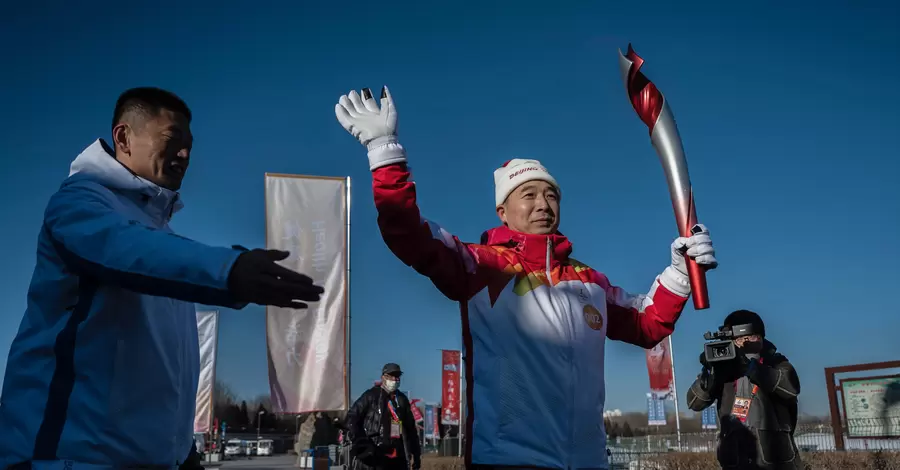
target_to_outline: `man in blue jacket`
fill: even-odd
[[[182,206],[178,192],[190,160],[192,137],[190,130],[191,113],[183,101],[170,92],[154,88],[136,88],[123,93],[116,104],[112,126],[112,147],[99,138],[73,161],[69,176],[48,202],[38,240],[36,264],[27,298],[27,309],[10,351],[0,401],[0,469],[99,470],[130,468],[176,468],[185,463],[192,448],[195,404],[199,370],[198,334],[194,303],[240,308],[250,303],[295,308],[307,307],[302,301],[318,301],[323,290],[308,277],[280,266],[275,262],[289,256],[287,252],[206,246],[171,232],[168,221]]]

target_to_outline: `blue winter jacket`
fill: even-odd
[[[11,346],[0,399],[0,470],[16,463],[34,469],[100,470],[116,468],[173,468],[185,459],[191,449],[199,366],[198,337],[194,303],[238,307],[227,291],[227,276],[240,251],[208,246],[171,233],[168,223],[173,214],[182,207],[178,194],[134,175],[112,156],[108,146],[98,139],[72,162],[70,175],[48,202],[38,240],[36,264],[27,298],[27,310]]]

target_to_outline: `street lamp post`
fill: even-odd
[[[257,440],[261,439],[260,432],[260,428],[262,416],[265,412],[264,410],[260,410],[258,413],[257,422]]]

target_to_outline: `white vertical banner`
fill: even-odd
[[[319,302],[309,303],[308,309],[291,309],[267,307],[266,320],[269,380],[273,411],[281,413],[345,410],[349,408],[347,323],[348,305],[348,259],[349,209],[347,178],[266,174],[265,187],[267,248],[288,251],[291,255],[280,264],[309,276],[325,290]]]
[[[199,344],[200,370],[195,408],[194,433],[206,433],[211,431],[211,423],[213,416],[216,360],[217,356],[218,321],[218,311],[196,311]]]

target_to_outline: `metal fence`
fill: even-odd
[[[610,463],[619,468],[626,465],[651,459],[670,452],[714,452],[716,448],[717,429],[696,433],[682,433],[680,447],[677,434],[653,434],[637,437],[621,437],[610,439],[608,445],[610,452]],[[844,446],[845,451],[873,451],[900,452],[900,417],[894,418],[863,420],[852,420],[845,425]],[[804,424],[795,429],[794,440],[802,452],[836,452],[835,438],[830,425],[822,424]]]
[[[665,452],[675,450],[687,452],[707,452],[715,450],[717,429],[698,433],[682,433],[680,447],[676,434],[653,434],[637,437],[622,437],[611,439],[608,445],[629,452]],[[875,450],[900,451],[900,417],[882,419],[852,420],[846,424],[844,436],[844,450]],[[803,451],[834,451],[836,448],[834,436],[830,425],[822,424],[802,424],[795,430],[794,440]]]
[[[444,439],[440,440],[436,448],[438,455],[443,457],[446,456],[455,456],[459,455],[459,439],[456,437],[445,437]],[[463,437],[463,445],[465,445],[465,440]]]

